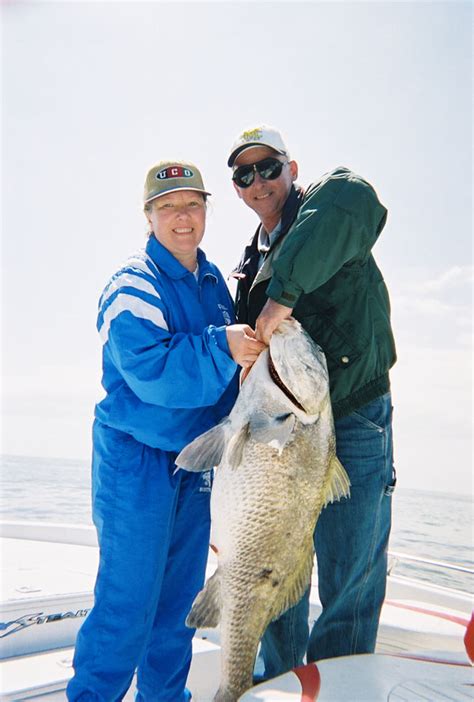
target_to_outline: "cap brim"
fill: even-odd
[[[170,193],[184,190],[185,191],[192,191],[199,192],[206,195],[211,196],[211,193],[202,189],[193,187],[175,187],[177,188],[172,188],[163,192],[161,192],[143,201],[145,205],[146,204],[152,201]]]
[[[258,147],[266,147],[271,149],[277,153],[283,155],[287,155],[287,152],[276,148],[274,146],[260,142],[247,142],[236,149],[232,152],[228,160],[227,165],[230,167],[232,167],[238,155],[248,149]]]

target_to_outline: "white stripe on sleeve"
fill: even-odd
[[[159,274],[159,270],[157,266],[154,262],[152,258],[142,249],[137,252],[129,257],[126,262],[126,266],[138,269],[146,273],[155,277]]]
[[[129,294],[120,294],[110,305],[105,312],[103,318],[103,323],[99,331],[99,333],[104,344],[107,342],[111,322],[119,315],[123,312],[128,311],[132,313],[135,317],[146,320],[151,322],[161,329],[169,330],[161,310],[142,299]]]
[[[159,294],[151,283],[139,276],[127,272],[121,274],[112,280],[104,292],[100,302],[101,305],[115,292],[122,287],[131,287],[150,294],[155,297],[160,298]]]

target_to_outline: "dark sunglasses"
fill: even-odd
[[[255,173],[259,173],[260,177],[266,180],[272,180],[276,179],[280,176],[283,166],[289,161],[281,161],[271,156],[253,164],[239,166],[234,172],[232,176],[233,181],[239,188],[246,188],[252,185],[255,179]]]

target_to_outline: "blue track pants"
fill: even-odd
[[[193,629],[185,627],[185,619],[196,595],[203,586],[209,543],[210,513],[210,474],[189,473],[180,470],[173,476],[175,455],[140,444],[131,436],[107,427],[96,421],[94,425],[94,447],[92,473],[93,503],[93,518],[97,529],[100,549],[100,562],[95,588],[95,604],[78,634],[74,659],[75,674],[66,689],[69,701],[114,702],[123,698],[137,669],[138,686],[137,699],[141,702],[186,702],[191,696],[185,685],[191,661]]]

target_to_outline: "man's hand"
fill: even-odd
[[[258,356],[265,348],[265,344],[257,340],[255,332],[249,325],[243,324],[235,324],[226,327],[227,340],[232,357],[236,363],[244,368],[250,368],[256,360]]]
[[[284,320],[290,317],[292,313],[292,308],[282,305],[269,298],[256,321],[256,338],[265,344],[269,345],[271,336],[279,324]]]

